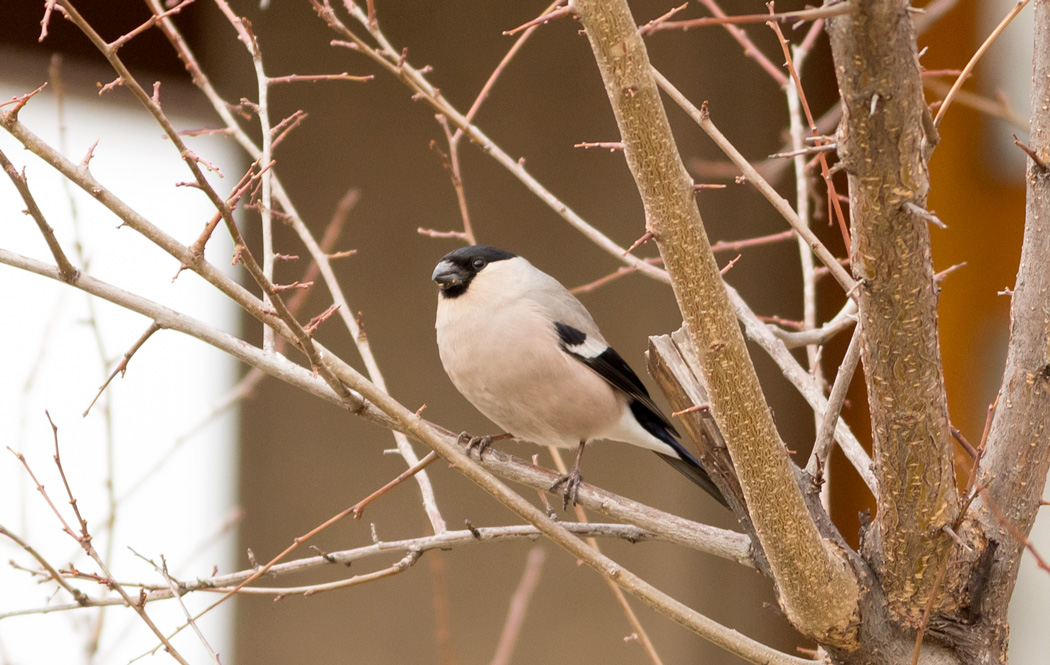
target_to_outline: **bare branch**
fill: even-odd
[[[816,478],[823,473],[834,436],[834,426],[837,421],[850,384],[860,357],[861,341],[861,328],[856,327],[838,371],[828,400],[828,404],[819,422],[819,426],[806,471]]]
[[[923,95],[914,29],[903,2],[860,2],[858,12],[829,20],[828,27],[844,111],[838,142],[841,162],[849,176],[853,272],[862,283],[856,292],[863,335],[862,357],[867,384],[878,479],[879,513],[874,527],[879,534],[865,542],[880,551],[867,553],[884,565],[883,583],[891,610],[904,620],[918,622],[934,582],[933,566],[946,536],[940,529],[955,517],[958,502],[937,325],[937,293],[932,264],[929,222],[905,205],[910,202],[925,210],[929,187],[927,159],[937,139]]]
[[[1006,634],[994,628],[1004,622],[1023,553],[1024,540],[1035,522],[1050,467],[1050,312],[1050,235],[1046,231],[1046,220],[1050,218],[1050,175],[1029,159],[1026,176],[1027,185],[1024,235],[1018,272],[1012,295],[1010,337],[1001,390],[1002,399],[991,426],[984,466],[992,481],[976,504],[982,525],[999,540],[999,550],[988,580],[989,596],[984,607],[995,608],[983,617],[994,636],[999,654],[1007,653]],[[1029,124],[1029,148],[1045,162],[1050,160],[1050,117],[1045,110],[1050,103],[1050,1],[1038,0],[1034,4],[1035,42]],[[1017,533],[1002,534],[1002,524],[1012,524]],[[999,508],[1001,516],[996,514],[993,504]]]
[[[53,228],[48,224],[30,191],[24,173],[19,173],[4,153],[0,150],[0,165],[7,174],[23,199],[27,207],[26,211],[36,223],[58,265],[63,281],[71,284],[77,279],[79,272],[69,261],[55,236]]]
[[[576,0],[574,4],[593,50],[624,142],[624,153],[640,193],[646,216],[646,230],[653,232],[665,262],[689,336],[696,348],[711,400],[712,411],[727,444],[757,534],[777,582],[782,607],[791,621],[804,633],[849,649],[858,638],[851,626],[857,619],[859,587],[851,569],[838,548],[822,541],[795,480],[784,447],[771,416],[708,241],[692,192],[692,181],[682,164],[661,100],[647,52],[626,2]]]

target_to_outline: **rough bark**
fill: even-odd
[[[982,628],[987,631],[989,647],[981,662],[999,662],[999,656],[1005,658],[1008,635],[1007,612],[1024,547],[1003,523],[1007,522],[1026,538],[1035,520],[1050,467],[1050,281],[1050,176],[1045,166],[1050,159],[1050,0],[1035,0],[1035,44],[1030,119],[1029,146],[1044,165],[1027,156],[1027,195],[1025,227],[1021,258],[1012,299],[1010,341],[999,402],[990,431],[987,453],[982,465],[981,481],[990,483],[977,508],[988,535],[998,542],[997,555],[986,582],[987,592],[979,609]]]
[[[892,613],[906,624],[918,626],[949,542],[942,529],[956,517],[959,503],[955,480],[937,322],[937,294],[932,263],[928,217],[923,215],[929,188],[927,158],[936,134],[923,96],[914,29],[905,0],[854,0],[855,12],[829,20],[828,28],[844,112],[838,139],[839,153],[849,177],[852,242],[851,257],[854,276],[863,283],[858,292],[859,315],[866,334],[862,354],[869,397],[878,488],[878,514],[865,540],[865,555],[879,573]],[[941,593],[934,609],[950,603]],[[941,588],[956,586],[950,579]]]
[[[574,0],[573,5],[587,33],[619,127],[628,165],[638,186],[645,210],[647,229],[652,232],[663,256],[691,340],[698,354],[711,399],[711,410],[724,436],[757,534],[777,584],[781,606],[796,628],[819,641],[847,648],[856,647],[858,584],[844,554],[836,544],[822,539],[808,512],[762,392],[717,267],[693,195],[692,182],[680,158],[651,70],[646,50],[625,0]]]

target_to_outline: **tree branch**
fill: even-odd
[[[910,209],[909,202],[924,210],[930,185],[926,159],[937,139],[922,90],[914,28],[904,0],[855,0],[858,12],[830,19],[828,27],[844,111],[838,139],[839,153],[849,177],[853,272],[863,284],[857,293],[863,340],[862,353],[869,398],[879,490],[879,513],[865,550],[877,562],[892,611],[907,621],[918,623],[933,587],[937,557],[947,537],[940,530],[955,518],[958,504],[937,322],[937,292],[932,264],[928,220]]]
[[[643,42],[625,1],[576,0],[573,4],[585,28],[620,129],[625,154],[646,210],[646,230],[652,232],[663,256],[688,332],[697,350],[711,399],[711,408],[727,444],[757,534],[778,585],[780,602],[790,620],[805,634],[848,649],[858,638],[851,626],[857,619],[858,584],[840,549],[822,539],[808,511],[758,381],[706,235],[693,194],[692,182],[678,154]]]
[[[1050,237],[1046,225],[1050,217],[1050,175],[1028,158],[1026,219],[1020,262],[1012,298],[1010,339],[1001,390],[1001,398],[991,426],[983,467],[990,480],[986,493],[1002,511],[1004,519],[1025,536],[1029,534],[1038,512],[1050,464],[1050,317]],[[999,543],[998,554],[988,581],[989,594],[984,603],[985,619],[1000,654],[1006,654],[1006,614],[1025,544],[1003,528],[998,518],[982,498],[977,503],[981,522]],[[1034,4],[1035,37],[1033,83],[1030,106],[1030,148],[1044,160],[1050,157],[1050,115],[1045,111],[1050,102],[1050,0],[1036,0]]]

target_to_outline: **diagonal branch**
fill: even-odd
[[[822,539],[808,511],[763,394],[703,226],[692,191],[692,182],[677,151],[644,44],[625,1],[576,0],[573,4],[586,31],[619,126],[627,162],[638,187],[646,213],[646,230],[653,233],[662,254],[689,334],[698,354],[710,394],[712,411],[725,438],[757,534],[777,583],[780,601],[789,619],[804,633],[825,642],[850,649],[858,637],[851,626],[857,619],[858,584],[840,549]]]
[[[862,285],[857,292],[860,325],[864,329],[862,352],[870,406],[880,511],[870,538],[866,539],[867,555],[886,571],[883,580],[892,613],[917,624],[933,587],[937,557],[947,537],[940,530],[955,518],[959,503],[955,479],[937,321],[937,290],[933,271],[928,220],[909,204],[924,210],[929,189],[928,156],[937,138],[923,95],[914,28],[903,0],[860,0],[855,13],[830,19],[828,27],[844,111],[838,141],[840,158],[849,176],[853,272]]]
[[[0,150],[0,166],[7,174],[23,199],[27,207],[25,212],[33,218],[42,234],[58,266],[64,281],[74,283],[80,272],[70,263],[56,237],[53,229],[46,220],[30,191],[24,172],[20,174],[4,153]]]
[[[989,510],[991,501],[978,500],[981,522],[999,541],[998,556],[988,581],[989,595],[984,607],[992,609],[987,618],[990,626],[1003,625],[1024,548],[1023,541],[1003,531],[1000,521],[1012,524],[1020,534],[1027,536],[1037,515],[1050,464],[1050,314],[1050,238],[1045,225],[1050,216],[1050,175],[1033,160],[1028,158],[1026,219],[1020,263],[1012,298],[1010,339],[1001,390],[1001,399],[992,422],[983,467],[991,479],[986,493],[1003,512],[1003,520]],[[1030,147],[1044,162],[1050,155],[1050,118],[1045,109],[1050,103],[1050,0],[1036,0],[1034,7],[1035,36],[1033,86],[1030,104]],[[1006,652],[1006,634],[996,629],[995,634],[1001,654]]]

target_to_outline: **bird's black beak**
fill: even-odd
[[[463,284],[466,280],[468,276],[462,268],[449,261],[442,261],[437,264],[432,275],[432,280],[436,282],[441,290],[445,290]]]

